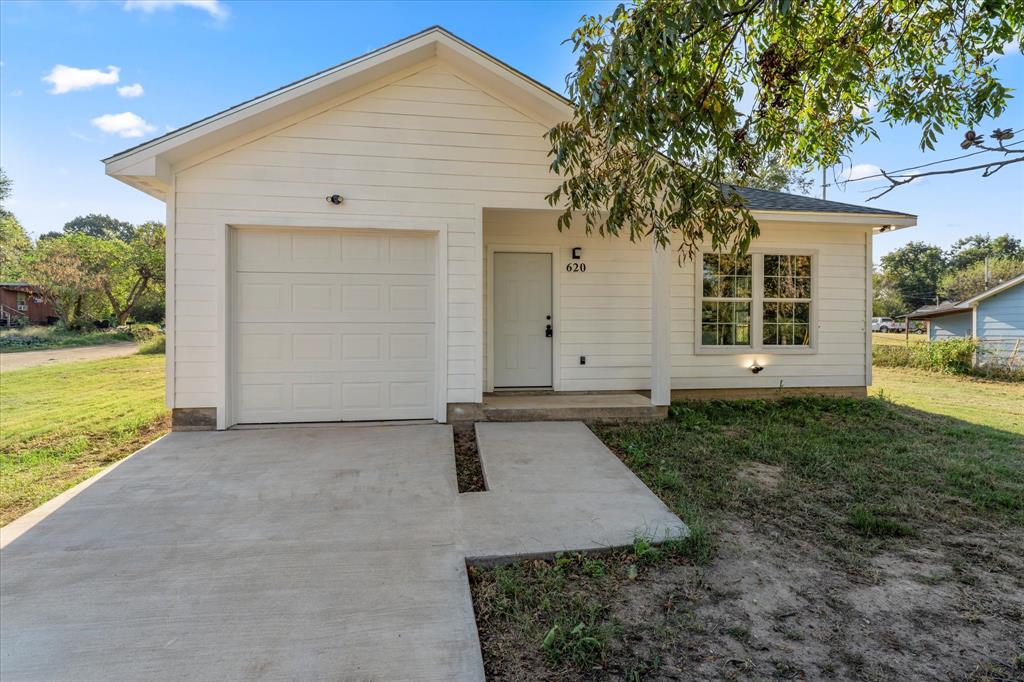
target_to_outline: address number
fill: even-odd
[[[579,262],[571,262],[566,264],[566,272],[577,272],[581,273],[586,272],[586,264]]]

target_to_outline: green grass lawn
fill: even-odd
[[[164,403],[164,355],[134,355],[115,359],[35,367],[5,373],[0,381],[0,413],[3,419],[0,434],[0,524],[5,524],[137,449],[168,430],[169,418]]]
[[[872,343],[876,345],[904,345],[908,343],[920,343],[928,340],[927,334],[921,334],[911,333],[908,338],[904,333],[888,333],[872,332]]]
[[[532,561],[472,571],[474,597],[489,679],[637,679],[691,669],[691,678],[766,679],[773,669],[785,677],[843,665],[840,678],[866,666],[882,677],[892,676],[891,660],[867,647],[847,658],[839,643],[833,657],[820,657],[817,636],[804,644],[771,609],[773,579],[793,590],[837,595],[799,616],[823,634],[839,627],[854,632],[877,614],[858,615],[839,595],[857,595],[862,581],[900,587],[902,578],[879,573],[871,558],[886,552],[919,552],[944,566],[921,580],[959,576],[964,603],[976,604],[982,636],[1003,644],[1024,617],[1011,602],[1000,612],[1003,587],[991,587],[984,576],[1001,565],[1012,577],[1024,558],[1018,543],[1024,528],[1024,386],[913,370],[876,368],[870,398],[675,403],[667,422],[594,428],[597,434],[695,533],[660,550],[644,545],[601,557],[566,555],[552,562]],[[961,622],[959,612],[940,599],[924,595],[919,606],[936,623]],[[739,580],[755,569],[767,572],[767,606],[758,606],[758,595],[739,589]],[[795,651],[802,656],[799,669],[782,670],[775,664]],[[767,546],[735,541],[738,532],[773,538]],[[929,643],[943,650],[957,639],[946,630]],[[717,667],[725,653],[751,668]],[[971,549],[947,549],[951,538]],[[758,641],[751,641],[750,623],[758,625]],[[958,660],[954,646],[944,652],[950,661]],[[772,642],[772,628],[785,633]],[[804,572],[786,575],[789,565]]]
[[[55,325],[51,326],[36,326],[0,331],[0,352],[4,353],[98,345],[133,340],[133,335],[129,332],[120,332],[112,330],[69,331]]]

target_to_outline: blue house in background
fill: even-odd
[[[927,321],[929,340],[933,341],[959,337],[974,337],[984,342],[987,353],[997,356],[1004,361],[1016,352],[1015,361],[1024,364],[1024,285],[1024,275],[1020,275],[959,303],[946,303],[936,306],[927,306],[909,314],[908,319]]]

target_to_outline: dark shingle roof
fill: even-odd
[[[878,208],[861,206],[839,202],[818,199],[806,196],[737,186],[728,186],[726,191],[732,191],[739,195],[750,210],[812,212],[860,214],[887,215],[917,217],[912,214]]]
[[[937,305],[925,305],[908,314],[908,319],[926,319],[956,312],[963,312],[968,309],[962,307],[962,304],[947,301]]]

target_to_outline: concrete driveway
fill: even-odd
[[[628,545],[639,534],[661,537],[686,531],[681,522],[580,423],[478,424],[482,463],[491,490],[481,493],[457,494],[451,430],[443,425],[365,427],[333,426],[170,434],[91,485],[4,548],[0,576],[0,675],[6,682],[25,679],[218,679],[481,680],[483,670],[466,573],[466,559]]]
[[[138,351],[138,345],[134,340],[101,345],[52,349],[48,350],[11,352],[0,354],[0,372],[4,372],[46,364],[56,364],[79,361],[104,359],[132,355]]]

